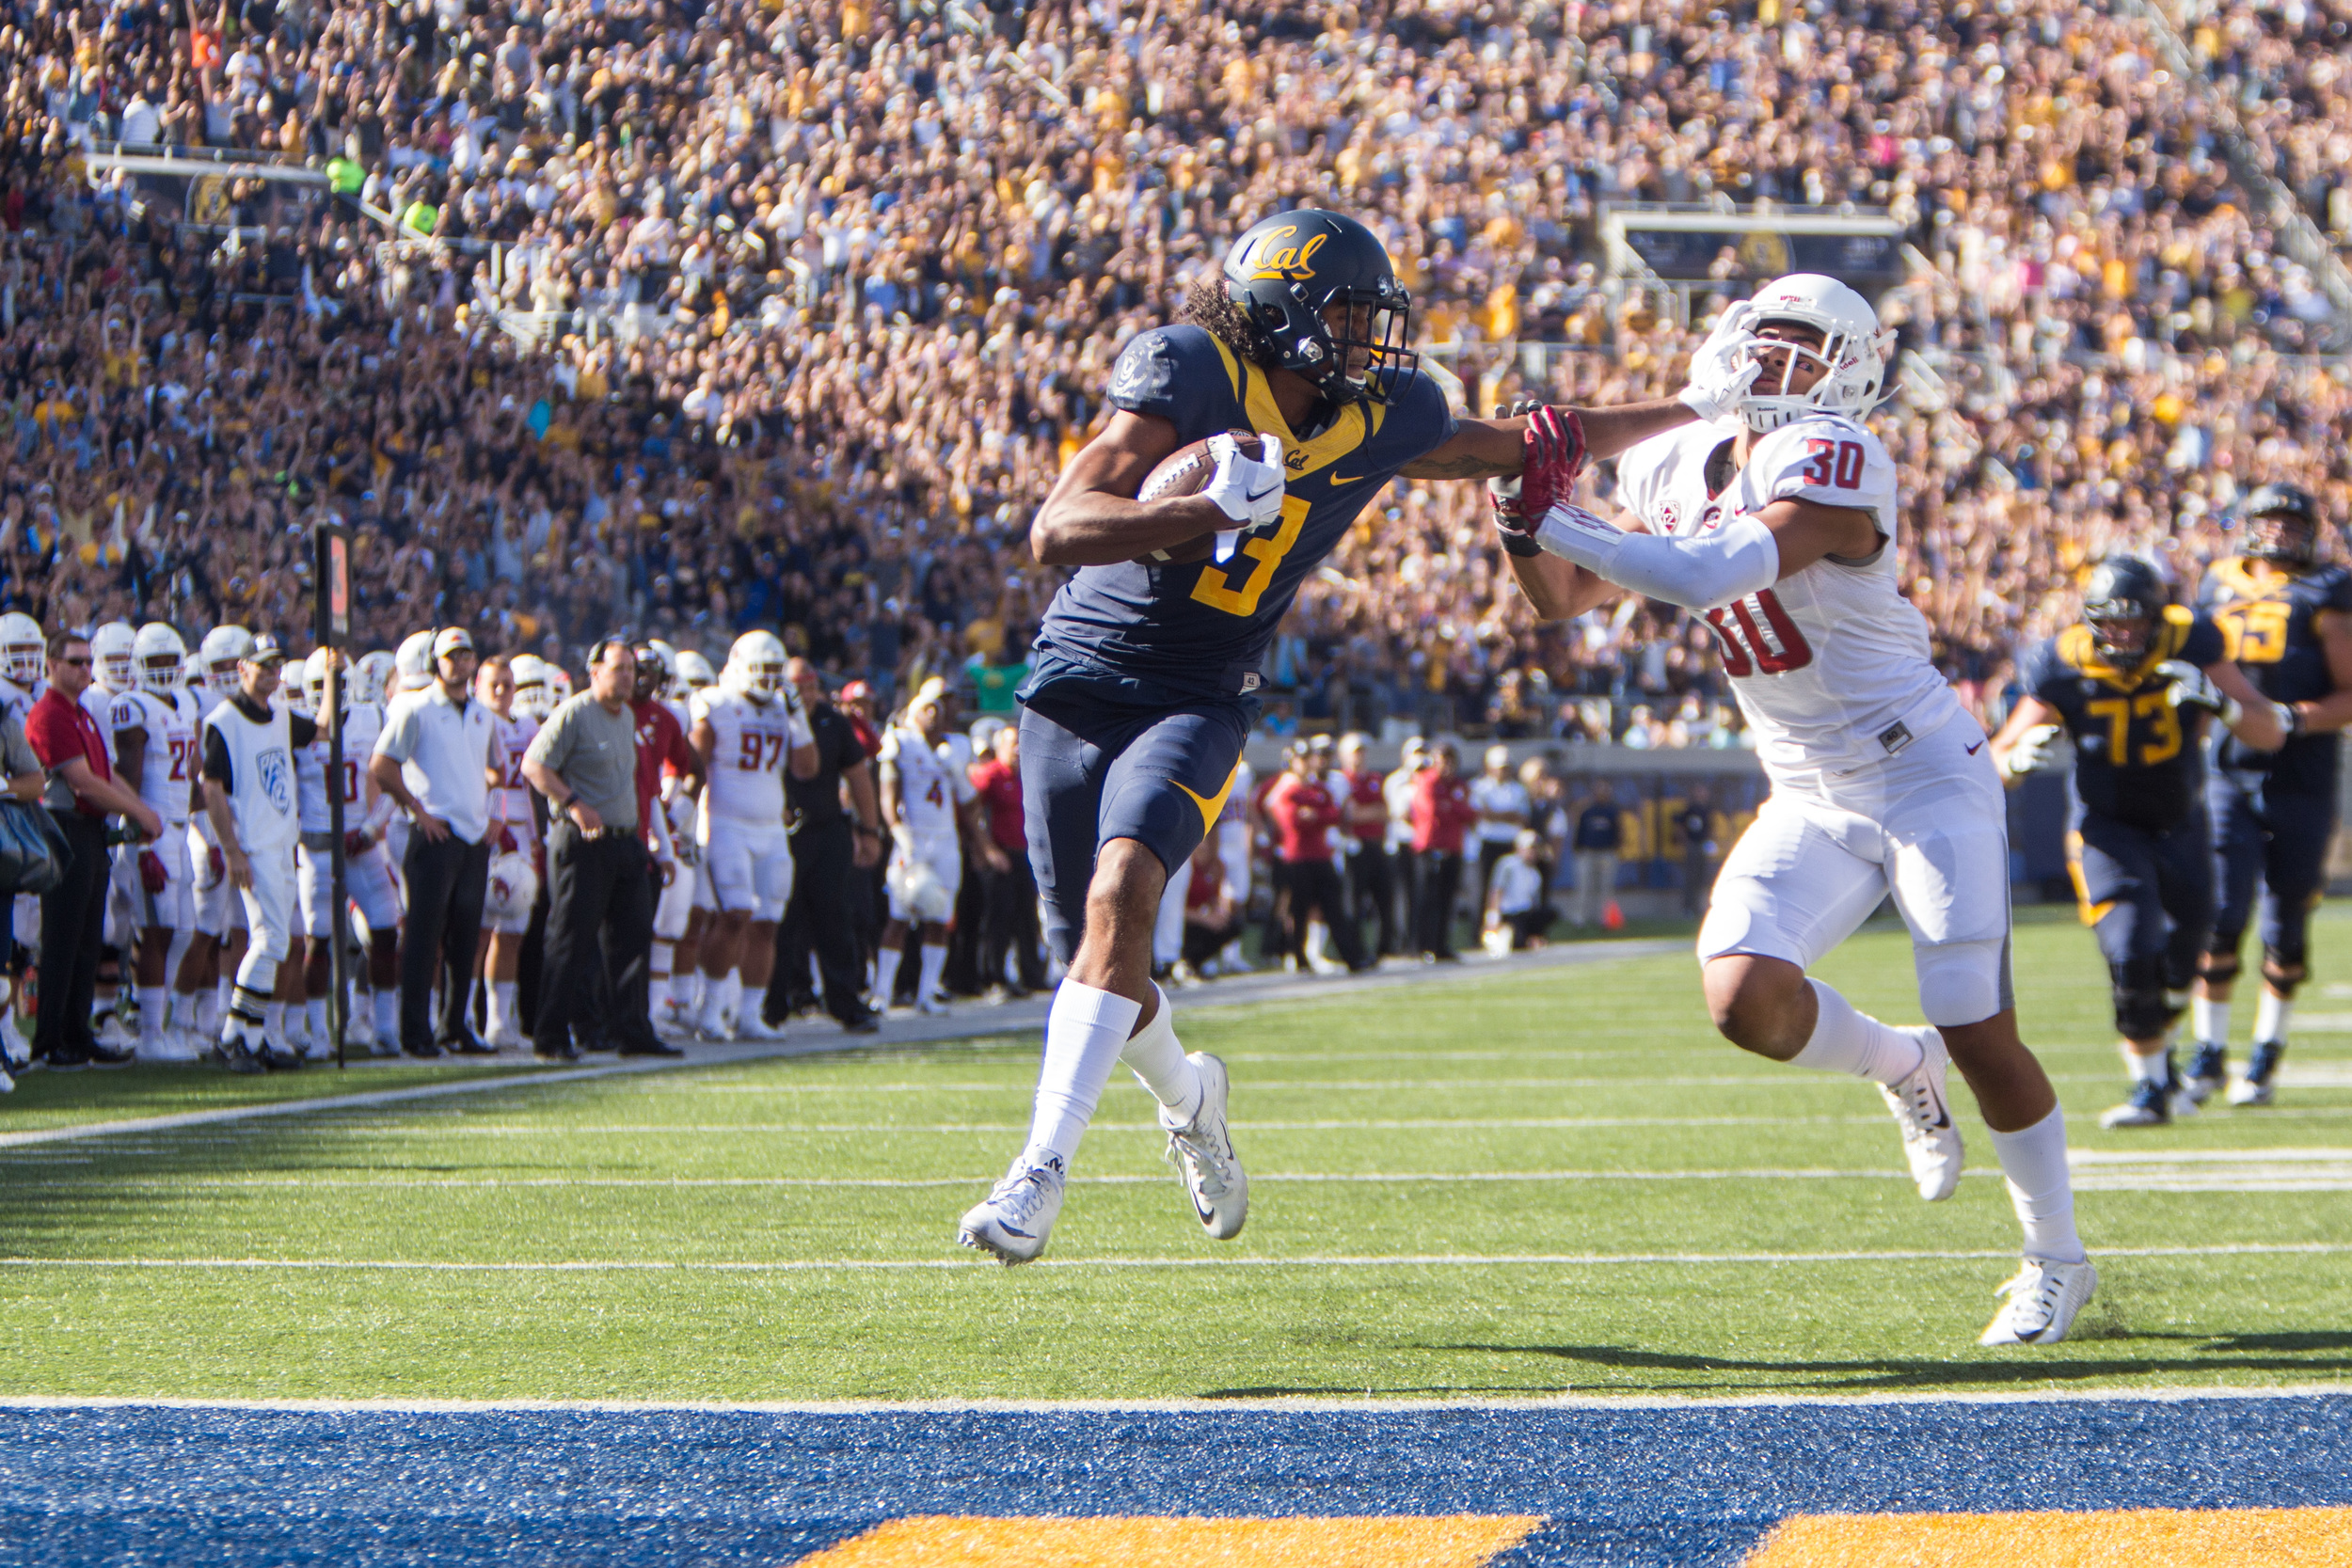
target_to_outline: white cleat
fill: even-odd
[[[1948,1055],[1939,1031],[1930,1024],[1902,1029],[1919,1041],[1924,1054],[1920,1066],[1895,1085],[1880,1085],[1880,1091],[1899,1127],[1909,1165],[1922,1199],[1932,1203],[1949,1198],[1959,1184],[1965,1155],[1962,1136],[1950,1115],[1947,1094]]]
[[[736,1037],[735,1030],[723,1012],[712,1011],[706,1013],[695,1022],[695,1033],[707,1040],[716,1042],[729,1042]]]
[[[0,1094],[12,1092],[15,1086],[15,1079],[4,1069],[0,1069]]]
[[[2065,1338],[2079,1310],[2090,1300],[2097,1285],[2097,1271],[2088,1260],[2070,1264],[2026,1257],[2018,1274],[1995,1290],[2008,1300],[1980,1337],[1979,1344],[1989,1347],[2014,1344],[2054,1345]]]
[[[922,998],[915,1006],[914,1010],[919,1015],[940,1017],[950,1016],[952,1010],[949,1004],[942,997],[935,994]]]
[[[510,1022],[485,1037],[485,1043],[501,1052],[522,1052],[530,1049],[530,1042],[521,1036],[518,1029]]]
[[[1199,1073],[1202,1086],[1201,1105],[1189,1124],[1168,1128],[1169,1158],[1179,1168],[1197,1216],[1212,1239],[1228,1240],[1241,1232],[1248,1213],[1248,1180],[1232,1144],[1227,1120],[1229,1076],[1222,1060],[1213,1054],[1193,1052],[1187,1057]]]
[[[767,1023],[758,1014],[753,1013],[744,1017],[739,1023],[737,1033],[739,1039],[757,1041],[771,1041],[783,1039],[786,1032],[783,1027]]]
[[[183,1065],[197,1062],[201,1054],[197,1044],[185,1031],[166,1027],[156,1038],[140,1041],[137,1053],[142,1062]]]
[[[1032,1260],[1042,1252],[1064,1196],[1065,1174],[1057,1160],[1044,1166],[1025,1166],[1018,1161],[992,1191],[988,1198],[966,1212],[960,1223],[959,1244],[988,1252],[1009,1266]]]

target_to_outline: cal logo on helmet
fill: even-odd
[[[1295,226],[1288,226],[1263,235],[1248,262],[1251,280],[1309,279],[1316,275],[1311,260],[1329,236],[1318,233],[1300,245],[1281,243],[1294,239],[1299,231]]]

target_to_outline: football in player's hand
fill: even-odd
[[[1209,483],[1216,470],[1216,459],[1209,451],[1211,437],[1205,437],[1177,450],[1160,462],[1147,477],[1136,499],[1146,502],[1199,494]],[[1212,553],[1216,531],[1212,530],[1186,541],[1135,558],[1144,563],[1189,563],[1206,559]],[[1254,432],[1236,428],[1228,432],[1245,456],[1256,461],[1263,456],[1261,437]]]

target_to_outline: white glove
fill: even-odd
[[[1214,559],[1220,563],[1230,560],[1243,532],[1276,522],[1281,515],[1285,483],[1280,438],[1261,433],[1262,458],[1248,458],[1231,434],[1220,434],[1209,438],[1209,451],[1216,467],[1201,492],[1240,527],[1217,531]]]
[[[1750,352],[1755,340],[1751,325],[1757,314],[1754,302],[1742,300],[1727,308],[1691,361],[1690,383],[1677,397],[1701,419],[1711,423],[1738,411],[1740,404],[1762,368]]]
[[[2053,751],[2060,732],[2060,725],[2047,723],[2028,727],[2004,760],[2004,769],[2012,776],[2020,777],[2053,767],[2055,760]]]
[[[2204,670],[2185,660],[2171,659],[2158,664],[2156,673],[2172,682],[2166,692],[2169,703],[2175,709],[2190,706],[2205,708],[2217,714],[2225,727],[2233,727],[2243,716],[2242,705],[2219,691]]]

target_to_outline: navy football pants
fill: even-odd
[[[1022,712],[1020,755],[1027,847],[1046,913],[1045,935],[1053,952],[1064,964],[1072,961],[1083,935],[1088,891],[1100,847],[1120,838],[1134,838],[1152,850],[1171,878],[1180,874],[1219,814],[1236,776],[1253,704],[1207,701],[1174,709],[1133,707],[1063,689],[1041,693]]]
[[[2214,912],[2214,869],[2204,817],[2198,812],[2169,832],[2153,832],[2085,811],[2069,841],[2070,862],[2086,922],[2091,926],[2111,973],[2117,1030],[2130,1039],[2150,1039],[2161,1035],[2170,1021],[2163,993],[2187,990],[2208,939]]]
[[[2287,995],[2306,974],[2309,916],[2324,894],[2326,854],[2335,827],[2336,806],[2332,794],[2290,794],[2265,789],[2261,775],[2216,771],[2207,783],[2219,898],[2208,952],[2222,962],[2208,961],[2206,971],[2218,980],[2236,974],[2236,955],[2249,920],[2257,913],[2267,971],[2285,978],[2279,989]]]

